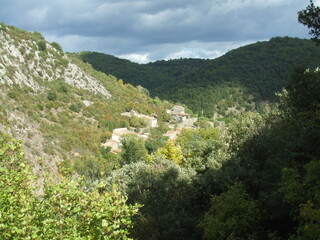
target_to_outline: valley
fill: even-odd
[[[320,49],[313,41],[286,37],[276,37],[235,49],[216,59],[186,59],[164,60],[143,64],[138,64],[109,55],[95,52],[65,53],[58,42],[49,42],[38,32],[30,32],[1,23],[0,32],[0,239],[58,239],[88,239],[195,240],[199,239],[244,240],[319,240],[320,182],[320,73],[319,69]],[[311,2],[308,11],[320,12]],[[301,11],[300,20],[309,13]]]

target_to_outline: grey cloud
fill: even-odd
[[[92,50],[125,56],[142,56],[143,61],[174,56],[213,56],[215,52],[222,52],[222,48],[217,42],[236,42],[240,43],[266,39],[275,36],[287,36],[307,37],[307,30],[297,23],[297,11],[307,6],[310,1],[284,0],[152,0],[46,0],[2,0],[2,6],[0,10],[0,18],[4,23],[14,25],[30,31],[41,31],[47,38],[60,42],[66,51]],[[162,49],[162,53],[157,50]],[[221,50],[217,49],[219,45]]]

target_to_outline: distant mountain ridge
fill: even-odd
[[[177,102],[181,102],[187,105],[195,112],[210,117],[216,113],[224,115],[248,110],[258,109],[262,101],[275,101],[275,93],[281,90],[285,85],[291,70],[297,66],[301,66],[313,68],[319,65],[320,55],[320,49],[312,41],[295,38],[283,37],[276,37],[264,42],[259,42],[235,49],[216,59],[211,60],[197,59],[182,59],[162,61],[146,64],[137,64],[105,54],[90,52],[84,52],[76,54],[84,61],[90,63],[97,70],[112,74],[134,85],[141,85],[149,90],[151,95]]]

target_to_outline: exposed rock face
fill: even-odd
[[[40,176],[37,184],[40,193],[42,190],[42,182],[44,175],[48,173],[55,176],[58,171],[58,163],[69,158],[68,152],[64,151],[64,155],[57,151],[58,147],[54,148],[50,146],[59,145],[59,140],[55,139],[47,139],[45,134],[41,128],[41,124],[45,122],[53,126],[59,124],[50,121],[45,117],[44,112],[40,113],[37,120],[31,117],[36,110],[40,112],[44,110],[36,108],[29,112],[23,110],[24,101],[17,101],[8,97],[8,89],[14,89],[18,86],[24,88],[28,87],[33,90],[25,94],[31,93],[35,95],[44,93],[51,88],[48,82],[57,80],[62,81],[77,88],[87,90],[102,99],[110,98],[111,94],[98,80],[88,74],[71,60],[57,45],[47,43],[40,34],[35,33],[31,33],[5,25],[0,23],[0,106],[6,106],[1,109],[0,118],[3,113],[7,122],[5,126],[0,120],[0,131],[8,133],[17,139],[21,140],[24,144],[24,152],[26,157],[32,165],[34,173]],[[56,109],[50,109],[46,114],[54,116],[58,114]],[[94,102],[86,101],[86,106],[90,106]],[[80,116],[84,121],[89,120],[84,116]],[[65,112],[70,113],[67,107],[64,108]],[[71,112],[76,117],[80,114]]]
[[[1,26],[0,31],[0,84],[17,85],[30,87],[36,91],[42,90],[44,87],[42,83],[46,81],[50,81],[60,79],[71,85],[81,89],[85,89],[96,94],[100,94],[108,98],[112,96],[106,88],[97,80],[87,74],[75,64],[73,64],[63,52],[58,50],[43,40],[44,47],[45,49],[41,51],[39,48],[39,43],[31,39],[16,39],[10,34],[15,31],[6,26]]]

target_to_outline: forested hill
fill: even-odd
[[[275,97],[275,92],[279,91],[285,86],[290,71],[297,66],[314,67],[319,65],[320,51],[312,41],[295,38],[283,37],[277,37],[264,42],[259,42],[235,49],[216,59],[211,60],[193,59],[185,59],[162,61],[146,64],[138,64],[100,53],[86,52],[78,54],[85,62],[89,62],[95,69],[112,74],[134,85],[141,85],[149,90],[152,96],[157,96],[161,98],[183,103],[187,105],[195,112],[211,116],[215,113],[219,113],[223,115],[259,107],[260,102],[264,100],[273,101]]]
[[[209,60],[201,59],[182,59],[165,61],[165,60],[155,62],[147,64],[141,64],[135,63],[125,59],[118,58],[112,55],[102,53],[85,51],[85,52],[76,53],[78,57],[79,55],[83,61],[91,64],[97,70],[116,76],[121,79],[128,83],[135,85],[141,85],[148,89],[152,91],[163,85],[169,84],[173,80],[174,82],[177,78],[179,76],[186,72],[197,69],[203,66],[207,63],[209,63]]]

